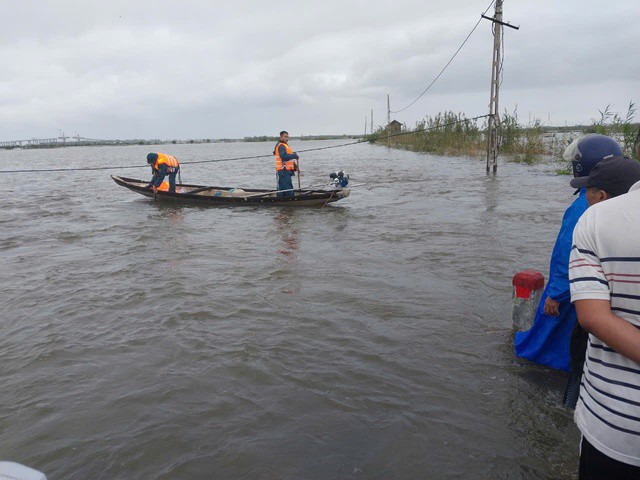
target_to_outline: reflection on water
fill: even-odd
[[[281,239],[281,248],[277,250],[277,253],[284,256],[293,261],[295,260],[295,253],[298,249],[298,231],[295,225],[295,216],[297,213],[294,208],[283,208],[278,211],[274,217],[278,233]]]
[[[569,413],[559,407],[564,377],[513,359],[510,325],[511,276],[523,267],[545,271],[563,210],[572,199],[565,178],[547,175],[548,167],[501,164],[499,177],[485,177],[484,162],[468,158],[440,158],[363,144],[343,150],[339,161],[321,151],[306,154],[304,182],[323,183],[328,172],[345,167],[364,188],[354,188],[349,198],[323,208],[211,208],[162,206],[120,187],[100,171],[55,175],[47,185],[28,176],[6,176],[0,227],[2,314],[0,318],[0,449],[2,456],[35,466],[53,479],[298,478],[310,479],[529,478],[573,479],[579,438]],[[149,146],[0,151],[0,165],[39,167],[131,163],[146,156]],[[185,183],[227,186],[232,175],[236,187],[272,188],[273,161],[186,165],[182,173]],[[158,146],[186,161],[271,153],[271,143]],[[78,184],[92,184],[92,197],[78,194]],[[127,176],[147,178],[147,165]],[[305,148],[332,143],[305,143]]]

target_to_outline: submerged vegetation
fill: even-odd
[[[500,153],[506,155],[508,160],[531,164],[550,158],[559,159],[568,144],[579,136],[588,133],[598,133],[611,136],[620,142],[626,155],[637,159],[637,148],[640,134],[638,124],[633,122],[636,110],[634,102],[630,102],[624,116],[611,111],[610,105],[600,112],[600,118],[588,126],[558,127],[544,126],[539,118],[531,118],[527,124],[523,124],[518,117],[517,107],[512,113],[505,110],[500,117],[498,135]],[[486,118],[480,120],[466,117],[465,113],[457,113],[448,111],[429,116],[418,122],[414,129],[400,128],[395,130],[380,128],[368,138],[371,142],[382,144],[388,143],[392,147],[441,155],[464,155],[482,157],[486,155],[486,143],[487,123]]]
[[[390,132],[389,144],[393,147],[442,155],[459,155],[482,156],[486,155],[486,137],[487,125],[486,118],[481,120],[466,117],[465,113],[457,113],[448,111],[431,116],[417,123],[415,129]],[[512,113],[504,112],[500,119],[499,130],[499,143],[501,152],[512,156],[514,160],[530,163],[535,160],[536,156],[548,153],[548,148],[543,140],[543,132],[539,119],[528,125],[521,125],[516,110]],[[387,130],[380,128],[370,139],[375,142],[382,143],[387,143]]]

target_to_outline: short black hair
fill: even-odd
[[[280,137],[282,137],[282,135],[287,134],[288,134],[288,132],[283,130],[283,131],[280,132]]]

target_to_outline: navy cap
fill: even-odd
[[[595,187],[608,193],[612,197],[618,196],[627,193],[633,184],[640,181],[640,162],[621,156],[610,156],[601,160],[593,166],[587,177],[578,177],[571,180],[570,185],[575,188]]]

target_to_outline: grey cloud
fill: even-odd
[[[385,118],[386,94],[391,93],[393,109],[409,104],[438,73],[489,3],[469,0],[453,4],[400,1],[394,3],[330,0],[322,2],[260,2],[249,0],[216,4],[206,1],[117,1],[107,2],[58,1],[53,4],[31,1],[9,4],[4,9],[9,22],[0,34],[0,62],[7,67],[0,72],[0,122],[5,125],[1,137],[51,135],[58,128],[81,130],[84,135],[98,137],[195,137],[242,136],[277,131],[282,123],[307,134],[360,132],[364,116],[374,107],[378,124]],[[640,68],[634,56],[640,33],[632,24],[640,10],[635,1],[620,1],[603,8],[601,2],[570,0],[563,2],[505,2],[505,18],[523,27],[519,32],[506,30],[505,65],[502,104],[512,110],[517,103],[522,112],[541,112],[560,121],[586,121],[608,102],[623,106],[636,95]],[[448,109],[475,115],[487,110],[492,40],[489,22],[483,22],[463,50],[427,96],[397,117],[409,125],[425,115]]]

